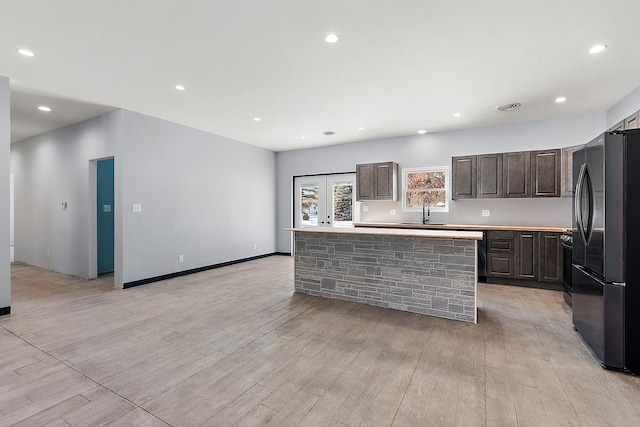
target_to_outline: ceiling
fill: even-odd
[[[181,0],[3,0],[0,4],[0,74],[11,78],[12,142],[120,108],[124,108],[277,151],[415,134],[420,128],[433,132],[605,111],[640,85],[640,0],[549,0],[523,1],[501,0],[347,0]],[[499,112],[496,106],[517,101],[523,105],[515,111]],[[609,47],[600,54],[588,54],[589,47],[601,43]],[[332,45],[323,39],[329,33],[337,33],[341,39]],[[34,58],[17,54],[20,47],[34,51]],[[47,104],[54,110],[45,114],[35,108]],[[562,105],[553,101],[561,95],[568,99]],[[185,91],[175,90],[175,84],[185,85]]]

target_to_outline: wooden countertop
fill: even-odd
[[[359,228],[349,227],[316,227],[294,228],[286,228],[282,230],[286,231],[320,233],[349,234],[401,236],[455,239],[478,240],[482,240],[483,237],[481,232],[473,231],[466,231],[441,229],[437,230],[424,228],[420,229],[396,227],[384,227],[380,228],[368,226]]]
[[[431,224],[423,225],[419,223],[387,223],[364,222],[360,223],[354,223],[355,227],[366,228],[371,227],[380,228],[403,229],[441,230],[488,231],[502,230],[513,231],[527,231],[532,232],[536,231],[549,232],[556,232],[561,233],[567,229],[562,227],[534,226],[507,226],[485,225],[473,225],[451,224]]]

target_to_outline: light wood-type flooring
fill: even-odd
[[[0,426],[168,426],[458,426],[640,426],[640,379],[601,369],[572,329],[571,314],[560,292],[499,285],[479,284],[479,323],[475,325],[293,293],[293,260],[289,257],[276,256],[125,290],[113,289],[111,277],[86,281],[19,264],[12,265],[13,294],[12,315],[0,317]]]

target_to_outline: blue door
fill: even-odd
[[[114,165],[114,159],[97,160],[97,270],[98,274],[110,272],[114,271]]]

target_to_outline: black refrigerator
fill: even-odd
[[[640,130],[604,133],[587,144],[573,155],[573,183],[574,187],[572,273],[573,291],[572,295],[573,323],[576,329],[601,362],[603,367],[633,373],[640,373]]]

